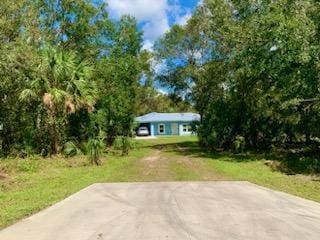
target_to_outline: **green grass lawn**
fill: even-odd
[[[4,160],[0,163],[1,169],[8,169],[7,179],[2,179],[0,193],[0,228],[12,223],[17,220],[29,215],[55,203],[80,190],[96,182],[120,182],[141,181],[138,170],[134,162],[148,153],[148,149],[139,149],[131,153],[129,157],[113,156],[108,156],[104,158],[104,163],[101,167],[86,165],[87,161],[85,157],[78,157],[71,159],[66,159],[57,157],[52,159],[30,159],[26,160],[8,159]]]
[[[264,164],[265,159],[261,157],[249,157],[227,154],[221,154],[209,155],[201,151],[197,145],[196,137],[165,137],[156,139],[137,141],[137,148],[131,152],[129,156],[120,156],[113,154],[106,155],[103,159],[104,163],[102,166],[90,166],[86,158],[82,156],[66,159],[62,157],[57,157],[45,159],[35,157],[28,159],[0,159],[0,229],[20,219],[51,205],[84,188],[96,182],[124,182],[147,181],[184,181],[193,180],[198,181],[221,180],[245,180],[277,190],[282,191],[320,202],[320,182],[314,181],[307,177],[290,176],[273,170]]]
[[[235,162],[231,157],[226,157],[218,160],[209,159],[205,159],[208,165],[209,166],[224,175],[229,177],[233,180],[238,180],[249,181],[253,183],[273,189],[289,193],[298,196],[312,200],[320,202],[320,181],[313,181],[306,176],[306,178],[298,176],[292,175],[287,175],[278,171],[274,171],[265,165],[263,160],[252,161],[248,162]]]

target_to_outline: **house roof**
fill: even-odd
[[[156,122],[174,122],[172,121],[179,122],[189,122],[200,121],[200,115],[195,113],[159,113],[154,112],[135,118],[136,123],[137,122],[143,123]]]

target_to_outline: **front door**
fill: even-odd
[[[172,135],[179,135],[179,128],[177,123],[172,123],[171,126]]]

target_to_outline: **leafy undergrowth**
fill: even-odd
[[[198,146],[196,137],[169,137],[147,140],[140,140],[135,149],[130,152],[129,156],[121,156],[115,152],[104,156],[102,166],[91,166],[85,156],[77,156],[73,158],[65,158],[61,156],[46,159],[35,157],[24,159],[8,159],[0,160],[0,228],[2,228],[55,203],[80,190],[94,183],[101,182],[130,182],[153,181],[192,181],[227,180],[244,180],[277,190],[320,202],[320,181],[313,181],[308,175],[290,175],[277,171],[266,165],[266,159],[262,156],[256,156],[234,155],[226,153],[212,154],[204,153]]]

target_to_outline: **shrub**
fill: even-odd
[[[114,142],[113,147],[116,150],[120,150],[122,153],[122,155],[128,155],[129,151],[135,148],[136,148],[136,142],[132,140],[132,138],[127,137],[123,136],[119,136],[121,137],[117,137]]]
[[[243,151],[245,147],[245,138],[242,136],[238,136],[240,135],[236,136],[234,141],[233,142],[233,149],[236,153],[243,152]]]
[[[87,154],[89,159],[92,164],[101,165],[101,162],[100,157],[105,146],[103,140],[101,139],[94,138],[90,138],[88,142],[86,147],[87,151]]]
[[[65,143],[64,148],[64,155],[67,157],[72,157],[78,155],[82,153],[81,151],[73,141],[68,141],[70,142]]]

